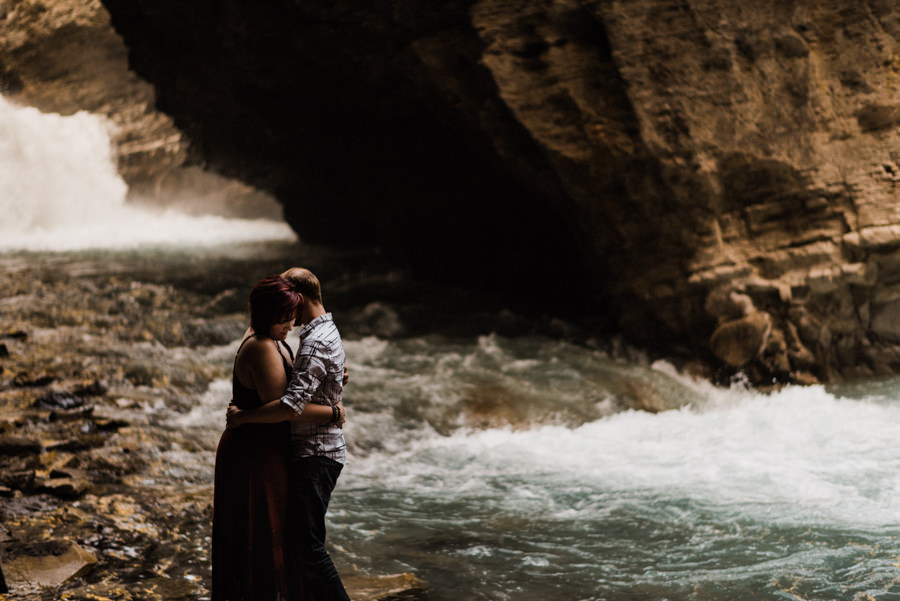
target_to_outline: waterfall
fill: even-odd
[[[131,248],[153,246],[217,245],[246,241],[293,240],[297,237],[285,223],[268,220],[233,219],[216,216],[191,216],[170,210],[156,211],[127,204],[128,186],[118,174],[111,143],[112,123],[103,116],[82,112],[69,116],[39,112],[36,108],[19,106],[0,96],[0,250],[42,250],[61,251],[92,248]]]

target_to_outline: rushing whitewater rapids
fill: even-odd
[[[895,445],[900,436],[900,381],[880,382],[842,393],[811,386],[762,395],[742,388],[719,389],[673,374],[665,364],[643,367],[615,362],[602,353],[555,340],[485,336],[466,344],[434,336],[392,342],[372,337],[352,339],[346,344],[353,374],[347,431],[353,453],[331,510],[332,536],[342,560],[375,572],[413,570],[433,588],[427,599],[818,599],[895,598],[900,550],[900,461]],[[466,426],[467,398],[506,390],[523,414],[542,415],[530,423]],[[668,397],[675,408],[658,414],[618,409],[617,394],[623,379]],[[223,385],[179,425],[207,433],[220,412]],[[597,416],[570,424],[577,414]]]
[[[229,291],[243,299],[261,269],[310,261],[326,275],[326,301],[344,335],[352,380],[347,388],[349,463],[342,475],[329,512],[329,538],[339,570],[377,574],[412,571],[427,584],[422,600],[712,600],[791,599],[824,600],[900,599],[900,379],[833,387],[792,387],[762,394],[739,385],[724,390],[680,375],[664,362],[651,363],[610,350],[616,345],[569,335],[576,323],[541,330],[524,317],[491,305],[472,309],[453,291],[429,289],[378,266],[297,246],[283,224],[138,214],[124,204],[126,191],[112,169],[103,123],[86,114],[63,118],[7,105],[0,102],[0,153],[3,157],[1,266],[39,280],[38,292],[131,278],[132,289],[161,295],[196,294],[212,300]],[[138,499],[180,486],[211,500],[214,451],[229,396],[229,381],[214,377],[201,395],[170,374],[190,373],[192,382],[207,373],[228,373],[237,343],[189,348],[152,339],[137,344],[114,340],[112,331],[91,332],[73,316],[71,324],[35,328],[35,344],[56,335],[96,347],[97,366],[120,355],[160,372],[140,390],[140,437],[159,456],[155,471],[133,477]],[[201,560],[179,578],[208,584],[208,566]],[[197,314],[190,326],[212,328],[230,316]],[[200,524],[189,536],[203,549],[209,524]],[[2,292],[0,310],[22,300]],[[632,409],[644,405],[665,409],[655,413]],[[247,239],[270,241],[249,247]]]

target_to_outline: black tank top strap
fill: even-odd
[[[251,334],[242,340],[236,352],[236,356],[240,351],[243,347],[245,343],[256,336],[255,333],[251,333]]]
[[[294,360],[294,355],[292,350],[290,346],[286,341],[282,340],[281,339],[278,343],[286,349],[290,357],[290,361],[292,365]]]

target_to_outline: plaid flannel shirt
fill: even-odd
[[[295,360],[291,380],[280,401],[300,415],[309,402],[332,406],[342,400],[345,355],[340,335],[330,312],[311,320],[300,332],[300,344]],[[346,446],[342,429],[334,425],[291,422],[291,444],[293,457],[324,456],[344,464],[346,460]]]

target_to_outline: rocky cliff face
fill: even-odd
[[[821,380],[897,372],[900,358],[900,219],[895,190],[900,177],[900,103],[894,90],[900,74],[900,10],[885,0],[822,0],[729,2],[725,0],[458,0],[449,2],[354,0],[296,3],[227,1],[103,0],[128,49],[132,68],[156,87],[156,105],[190,137],[189,154],[215,169],[270,191],[284,204],[287,217],[307,242],[380,244],[431,275],[504,284],[542,305],[546,298],[608,303],[619,330],[643,345],[702,359],[725,373],[741,369],[756,382]]]

